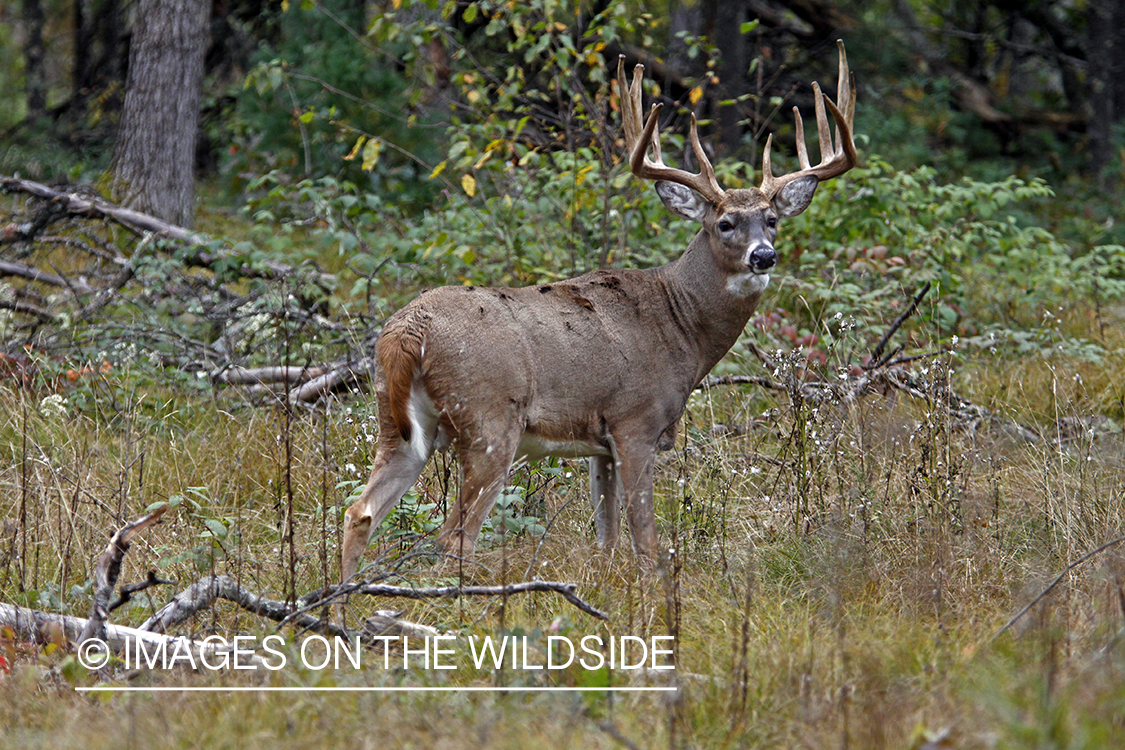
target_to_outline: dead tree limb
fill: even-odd
[[[12,276],[63,288],[70,288],[82,292],[90,292],[94,290],[82,279],[70,280],[56,274],[44,271],[21,263],[10,261],[0,261],[0,276]]]
[[[237,253],[225,248],[216,248],[214,240],[207,236],[163,221],[147,214],[121,207],[100,198],[83,196],[76,193],[63,192],[39,183],[15,177],[0,176],[0,190],[7,192],[22,192],[54,203],[72,215],[109,219],[135,232],[148,233],[196,249],[184,256],[184,262],[195,265],[210,267],[220,260],[237,257]],[[270,278],[289,276],[295,271],[293,266],[267,260],[260,263],[263,272],[259,272],[247,265],[240,270],[246,276],[263,275]],[[330,284],[334,282],[332,274],[318,273],[318,281]]]
[[[233,367],[216,372],[212,377],[215,382],[231,385],[290,384],[301,383],[325,373],[326,367],[282,366],[268,366],[256,368]]]
[[[148,514],[125,525],[112,536],[108,545],[98,558],[95,569],[95,589],[90,615],[83,630],[78,639],[79,644],[90,638],[105,640],[105,622],[110,610],[109,605],[119,574],[123,559],[131,544],[130,540],[138,533],[159,522],[169,506],[165,504]]]
[[[374,373],[369,358],[349,360],[316,367],[282,366],[271,366],[256,368],[231,368],[218,371],[212,374],[212,382],[233,385],[250,386],[255,389],[272,385],[292,386],[288,392],[288,399],[294,403],[311,403],[327,392],[335,391],[346,385],[360,384],[371,379]]]
[[[82,643],[82,633],[89,629],[88,619],[38,611],[0,602],[0,625],[11,627],[17,638],[34,642],[41,642],[47,634],[60,630],[67,640]],[[137,653],[137,642],[158,646],[162,645],[188,649],[198,660],[224,654],[229,656],[233,650],[232,644],[224,642],[201,642],[178,636],[172,636],[114,624],[102,623],[103,633],[101,639],[111,651]],[[249,662],[257,666],[264,664],[264,658],[255,654],[249,657]]]
[[[165,606],[141,625],[139,629],[154,632],[163,632],[168,628],[182,623],[198,612],[207,609],[218,599],[230,601],[253,613],[278,622],[290,622],[304,629],[336,635],[346,635],[345,631],[311,614],[297,613],[291,605],[282,601],[265,598],[246,589],[229,575],[220,574],[201,579],[178,594]]]

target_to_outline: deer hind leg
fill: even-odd
[[[520,430],[512,425],[488,431],[492,438],[474,440],[467,446],[463,445],[459,451],[463,474],[462,487],[456,503],[449,513],[438,538],[438,543],[450,554],[463,558],[472,558],[479,535],[505,483],[516,450]]]
[[[611,553],[616,547],[620,533],[620,495],[618,491],[618,475],[615,465],[615,459],[611,456],[592,456],[589,460],[590,490],[598,548]]]

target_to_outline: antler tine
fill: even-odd
[[[804,135],[803,126],[803,121],[799,114],[799,110],[795,105],[792,109],[794,114],[796,129],[796,140],[799,162],[802,170],[806,170],[811,168],[809,160],[807,146]]]
[[[806,176],[814,176],[821,182],[840,175],[852,168],[857,160],[852,130],[856,95],[855,82],[847,63],[843,42],[838,40],[839,60],[838,93],[839,107],[825,96],[816,82],[812,84],[814,91],[814,106],[817,123],[817,134],[821,155],[820,164],[810,166],[804,136],[802,119],[797,108],[793,108],[795,120],[797,146],[800,170],[778,177],[772,174],[770,155],[772,137],[768,138],[763,154],[761,191],[772,199],[780,189],[793,180]],[[836,124],[836,137],[833,139],[827,116],[829,113]]]
[[[643,65],[636,65],[632,82],[626,92],[624,72],[624,56],[618,56],[618,82],[622,103],[622,121],[631,170],[638,178],[674,182],[691,188],[713,203],[721,201],[725,193],[718,183],[712,166],[699,140],[695,115],[691,117],[690,138],[692,149],[701,171],[697,174],[666,166],[662,160],[659,135],[657,130],[662,104],[654,104],[642,129],[640,125],[642,118],[642,91]],[[652,160],[648,155],[650,147],[653,154]]]

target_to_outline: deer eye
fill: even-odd
[[[776,228],[778,223],[777,217],[771,216],[767,218],[767,224],[769,228]]]
[[[727,232],[733,229],[733,224],[729,220],[723,219],[717,225],[718,229],[722,232]]]

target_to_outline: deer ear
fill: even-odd
[[[656,190],[667,209],[677,216],[702,223],[710,204],[692,189],[680,184],[666,181],[656,181],[655,186]]]
[[[773,206],[778,215],[784,218],[795,216],[803,212],[810,204],[819,182],[817,177],[809,175],[791,181],[785,185],[773,199]]]

